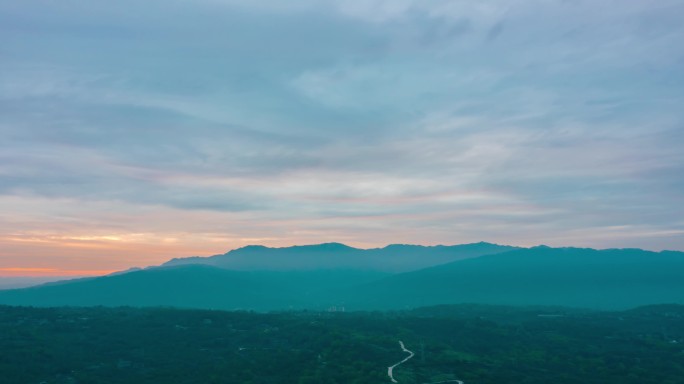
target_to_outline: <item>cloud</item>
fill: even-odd
[[[224,227],[233,246],[241,239],[267,238],[275,244],[327,240],[372,245],[396,241],[425,243],[490,240],[506,243],[545,241],[619,246],[628,236],[615,235],[620,227],[647,247],[684,247],[677,235],[682,228],[683,144],[683,26],[684,4],[680,1],[513,1],[310,1],[249,3],[224,0],[161,2],[31,1],[0,4],[0,178],[0,200],[71,201],[68,205],[83,216],[110,205],[122,208],[122,215],[112,219],[124,228],[140,208],[158,210],[155,218],[212,216],[211,223],[235,220],[241,224]],[[164,238],[165,224],[151,219],[148,230]],[[197,227],[197,237],[219,238],[210,229]],[[12,213],[20,217],[31,214],[29,204]],[[44,214],[42,226],[57,218]],[[583,242],[589,228],[596,233]],[[76,225],[63,231],[79,231]]]

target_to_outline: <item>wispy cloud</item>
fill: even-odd
[[[260,239],[271,245],[329,241],[375,246],[391,242],[444,243],[485,240],[526,245],[538,243],[683,249],[684,140],[684,50],[683,1],[443,1],[345,1],[243,2],[224,0],[134,3],[130,1],[54,2],[35,0],[0,4],[0,145],[1,267],[20,268],[50,259],[54,264],[92,262],[92,270],[151,263],[186,252],[219,252]],[[74,262],[74,244],[87,244],[107,256],[91,256],[83,246]]]

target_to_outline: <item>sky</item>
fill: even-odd
[[[160,263],[173,257],[215,254],[250,244],[284,246],[335,241],[362,248],[379,247],[392,243],[453,244],[483,241],[522,246],[537,245],[684,250],[684,0],[415,0],[323,0],[257,1],[215,0],[58,0],[0,0],[0,276],[35,275],[86,275]]]

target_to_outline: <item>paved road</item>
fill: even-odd
[[[413,357],[414,353],[410,350],[406,349],[402,341],[399,341],[400,346],[403,351],[409,353],[409,356],[408,356],[399,362],[389,367],[388,368],[388,375],[393,383],[398,383],[393,376],[393,369],[399,365],[407,361]]]
[[[403,351],[409,353],[409,356],[408,356],[399,362],[389,367],[388,368],[388,375],[393,383],[399,383],[393,376],[393,372],[394,368],[410,359],[414,356],[414,352],[407,349],[402,341],[399,341],[400,346]],[[444,381],[435,382],[427,383],[421,383],[424,384],[436,384],[451,383],[464,384],[464,382],[460,380],[448,380]]]

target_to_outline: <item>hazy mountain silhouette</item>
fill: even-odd
[[[344,289],[356,284],[378,280],[386,275],[380,272],[368,271],[330,270],[278,272],[270,271],[235,271],[204,265],[183,265],[168,267],[160,267],[88,279],[80,279],[21,289],[0,291],[0,303],[12,305],[54,306],[167,306],[191,308],[269,310],[294,308],[301,309],[325,309],[331,304],[329,289]]]
[[[462,260],[416,271],[392,274],[369,270],[325,269],[290,271],[241,271],[196,264],[159,267],[90,279],[83,279],[23,289],[0,291],[0,304],[44,306],[72,305],[77,306],[105,305],[166,306],[201,308],[270,310],[287,309],[323,309],[333,306],[343,306],[350,310],[363,309],[398,309],[440,304],[472,303],[512,305],[551,305],[610,309],[629,308],[648,304],[684,303],[684,252],[652,252],[634,249],[596,250],[591,249],[535,247]]]
[[[395,275],[356,288],[347,296],[361,306],[367,308],[393,308],[469,302],[474,303],[512,305],[557,305],[579,307],[613,309],[663,303],[684,303],[684,252],[651,252],[638,249],[620,249],[600,250],[576,248],[552,248],[541,246],[459,261],[418,271]]]
[[[396,244],[374,249],[358,249],[338,243],[272,248],[261,246],[248,246],[230,251],[225,254],[208,257],[194,257],[173,259],[163,265],[168,266],[191,264],[202,264],[235,270],[299,270],[336,269],[340,268],[394,272],[404,272],[452,262],[457,260],[510,251],[519,248],[481,242],[477,243],[448,246],[427,246]]]

